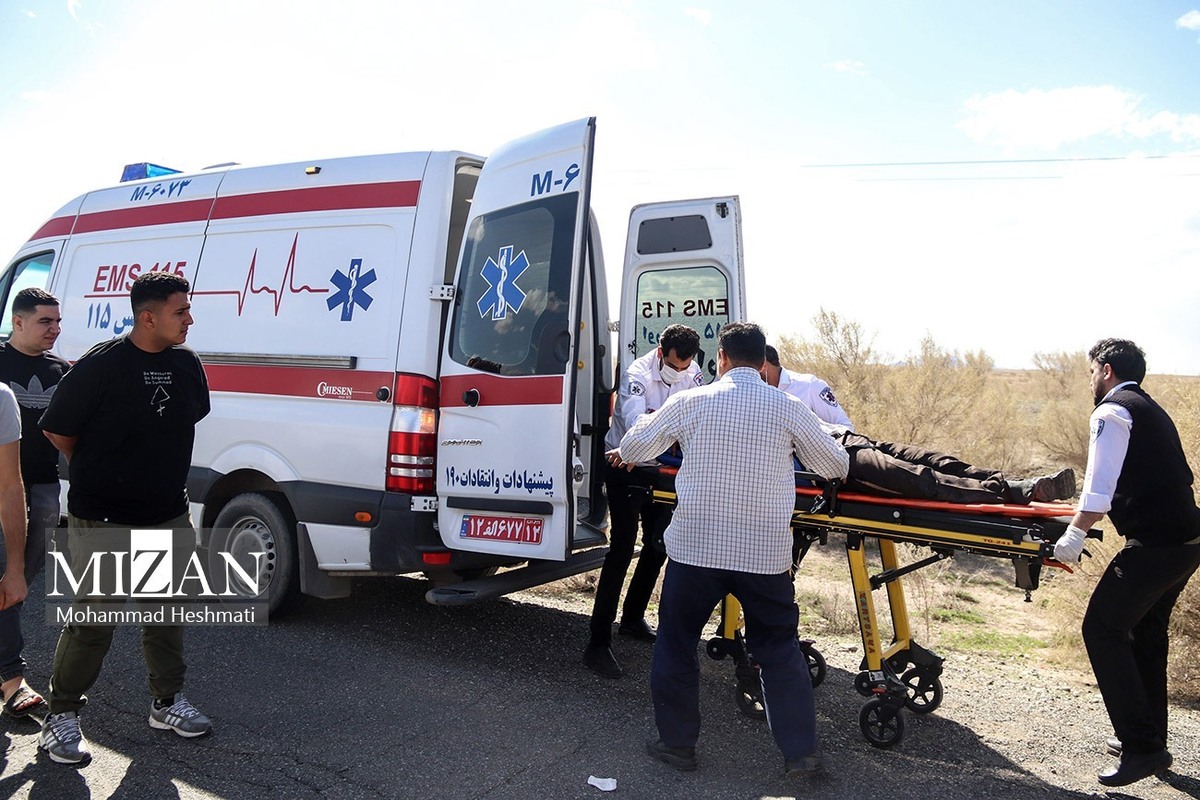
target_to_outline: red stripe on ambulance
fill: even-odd
[[[483,374],[469,375],[443,376],[441,380],[440,407],[463,407],[467,405],[463,394],[473,389],[479,393],[478,404],[482,406],[507,406],[558,405],[563,402],[563,376],[503,377]]]
[[[32,237],[30,241],[48,237],[158,225],[203,222],[212,219],[230,219],[278,214],[373,208],[416,207],[421,181],[413,180],[362,184],[354,184],[246,194],[91,212],[69,217],[56,217],[45,223]]]
[[[205,363],[205,371],[212,391],[379,402],[378,391],[383,389],[391,393],[395,379],[395,373],[384,372],[256,365],[251,366]]]
[[[368,184],[357,184],[289,190],[232,196],[218,196],[211,219],[225,219],[277,214],[365,208],[414,207],[417,203],[421,181],[399,181]]]

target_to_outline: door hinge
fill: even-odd
[[[455,293],[455,287],[452,285],[434,285],[429,288],[429,299],[436,301],[449,301],[454,299]]]

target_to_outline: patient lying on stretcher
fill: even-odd
[[[827,383],[812,375],[787,373],[788,381],[781,380],[782,371],[773,348],[768,348],[768,359],[761,373],[765,381],[793,397],[814,412],[823,428],[842,443],[850,455],[849,474],[843,486],[847,490],[868,494],[966,504],[1028,504],[1033,501],[1048,502],[1073,498],[1076,489],[1074,472],[1069,468],[1052,475],[1013,481],[999,471],[979,468],[950,455],[909,445],[874,440],[854,432],[853,425]]]
[[[971,465],[954,456],[908,445],[872,440],[858,433],[834,426],[824,425],[843,444],[850,456],[848,477],[843,485],[846,490],[868,494],[921,499],[963,504],[991,504],[1004,503],[1026,505],[1032,501],[1045,502],[1068,499],[1074,496],[1076,487],[1074,471],[1068,468],[1051,475],[1019,480],[1010,479],[1001,472]]]

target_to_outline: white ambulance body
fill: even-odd
[[[452,604],[490,597],[597,567],[604,554],[603,445],[615,372],[654,345],[658,331],[676,321],[701,330],[704,367],[711,377],[719,325],[744,317],[739,212],[734,197],[640,206],[632,214],[622,293],[618,365],[613,359],[604,267],[589,200],[594,119],[583,119],[510,143],[485,160],[459,152],[425,152],[334,159],[264,167],[227,167],[125,183],[77,197],[46,222],[0,276],[1,336],[10,333],[13,295],[24,286],[43,286],[61,299],[64,325],[56,350],[69,360],[133,326],[127,292],[136,275],[153,270],[173,271],[191,281],[194,320],[187,344],[202,356],[212,392],[212,412],[198,427],[188,485],[194,519],[210,552],[267,553],[267,592],[272,610],[284,608],[301,595],[346,596],[353,576],[425,572],[442,584],[452,577],[469,579],[430,590],[430,601]],[[527,565],[489,577],[496,566]]]

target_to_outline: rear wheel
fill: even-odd
[[[246,493],[235,497],[222,508],[215,521],[209,548],[209,564],[211,574],[224,576],[226,569],[226,559],[220,554],[227,553],[250,575],[254,577],[257,560],[261,593],[257,602],[267,602],[270,614],[283,613],[296,605],[301,598],[298,555],[295,534],[295,525],[280,498],[260,493]],[[240,578],[232,577],[231,588],[247,600],[255,598],[254,587],[247,586]]]

